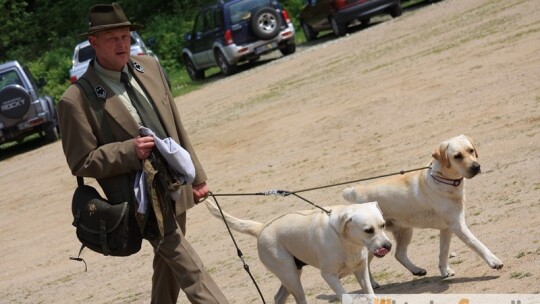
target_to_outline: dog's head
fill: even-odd
[[[457,173],[462,177],[468,178],[470,179],[480,173],[480,165],[477,159],[478,157],[478,153],[472,139],[465,135],[459,135],[441,143],[439,147],[433,152],[432,156],[440,163],[443,170],[452,170]]]
[[[343,239],[358,246],[366,246],[370,253],[378,257],[382,257],[390,251],[392,245],[385,233],[385,221],[377,202],[370,202],[368,203],[348,205],[342,214],[341,213],[338,220],[339,226],[339,231]]]

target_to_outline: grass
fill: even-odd
[[[520,279],[533,276],[532,275],[532,273],[528,272],[522,273],[524,272],[512,272],[510,276],[510,278],[515,279]]]

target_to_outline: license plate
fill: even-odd
[[[277,43],[275,42],[271,42],[273,43],[269,43],[256,48],[255,51],[256,54],[259,54],[264,52],[270,50],[277,48]]]

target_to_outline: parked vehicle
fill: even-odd
[[[237,71],[237,64],[244,61],[255,61],[265,54],[279,49],[284,56],[294,53],[296,49],[294,27],[286,10],[275,0],[233,0],[225,2],[221,1],[201,8],[196,17],[192,31],[184,36],[186,45],[182,51],[182,59],[192,80],[199,80],[204,79],[206,69],[217,66],[224,75],[231,75]]]
[[[354,21],[357,20],[364,24],[369,24],[371,17],[382,14],[389,14],[394,18],[402,14],[401,0],[309,0],[300,13],[300,23],[307,41],[310,41],[317,38],[319,32],[327,30],[332,30],[336,36],[342,36],[346,34],[348,26]]]
[[[0,65],[0,143],[15,141],[21,142],[26,136],[36,133],[39,133],[49,141],[56,141],[59,137],[58,121],[56,109],[53,99],[49,96],[40,96],[39,89],[45,84],[45,80],[40,80],[38,85],[29,70],[16,61],[11,61]]]
[[[74,50],[72,61],[72,66],[70,70],[70,82],[73,83],[81,76],[83,75],[86,70],[91,59],[95,57],[95,52],[88,41],[89,40],[85,40],[77,45]],[[150,48],[146,46],[143,40],[136,31],[131,31],[131,55],[150,55],[154,57],[159,60],[158,58]]]

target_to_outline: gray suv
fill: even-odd
[[[53,99],[49,96],[41,96],[38,89],[45,84],[44,80],[39,80],[39,87],[29,70],[16,61],[11,61],[0,65],[0,143],[15,141],[21,142],[27,136],[35,133],[39,133],[51,142],[57,140],[59,136],[57,113]]]
[[[287,11],[275,0],[231,0],[229,1],[218,1],[201,9],[196,17],[192,31],[184,36],[185,45],[182,51],[182,59],[189,75],[192,80],[200,80],[205,78],[204,71],[209,68],[218,66],[224,75],[231,75],[237,71],[237,64],[244,61],[255,61],[265,54],[279,49],[284,56],[294,53],[296,49],[295,38],[295,30]]]

